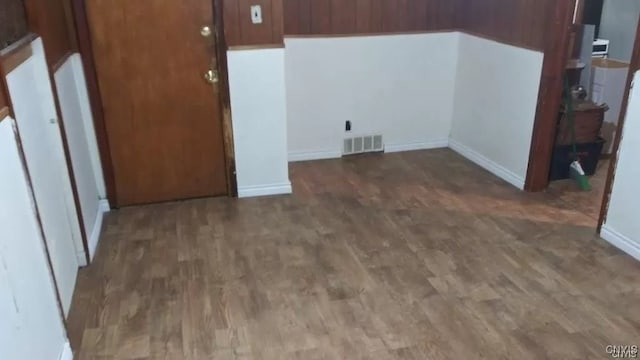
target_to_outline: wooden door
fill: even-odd
[[[211,69],[216,69],[214,37],[200,34],[204,25],[213,28],[212,0],[87,0],[87,11],[99,85],[103,103],[106,127],[115,178],[116,205],[121,206],[227,194],[221,111],[218,86],[205,81],[204,74]]]

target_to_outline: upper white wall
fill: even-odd
[[[61,66],[54,76],[61,109],[64,120],[64,126],[76,183],[85,230],[89,240],[91,257],[94,255],[100,233],[102,221],[102,210],[100,206],[100,199],[104,197],[104,184],[100,167],[93,123],[81,61],[79,54],[74,54]],[[81,242],[75,245],[78,250],[78,259],[85,266],[85,253]]]
[[[523,189],[526,178],[542,69],[543,53],[512,46],[465,34],[460,34],[455,96],[451,134],[450,147],[517,187]]]
[[[57,304],[54,287],[47,263],[44,246],[33,205],[33,200],[18,150],[18,146],[12,126],[13,122],[10,118],[0,121],[0,192],[0,359],[11,360],[36,359],[59,359],[66,343],[66,337],[61,316]]]
[[[640,90],[636,87],[632,89],[620,146],[619,155],[611,197],[605,224],[602,230],[602,237],[636,258],[640,261],[640,221],[637,220],[640,213],[640,203],[638,193],[638,179],[640,179],[640,167],[637,162],[640,157]],[[640,83],[640,72],[635,74],[634,81],[635,87]]]
[[[292,192],[288,174],[287,147],[287,122],[284,74],[284,49],[256,49],[228,51],[229,84],[233,124],[238,192],[241,197],[281,194]]]
[[[387,150],[403,150],[446,146],[451,125],[458,46],[458,33],[434,33],[429,34],[344,37],[340,38],[286,38],[285,42],[289,159],[294,160],[338,157],[342,154],[343,139],[351,135],[383,134]],[[353,131],[349,134],[345,133],[345,123],[349,119],[353,124]]]

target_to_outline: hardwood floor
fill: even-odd
[[[593,219],[593,227],[597,227],[598,220],[600,215],[601,203],[604,193],[610,160],[599,160],[595,176],[590,177],[589,181],[593,189],[588,192],[581,191],[575,184],[573,180],[563,180],[551,182],[547,191],[550,195],[559,199]]]
[[[123,209],[108,215],[95,264],[82,271],[67,327],[78,359],[543,359],[606,359],[606,345],[640,345],[640,264],[596,237],[592,216],[552,193],[524,194],[447,149],[292,164],[290,172],[296,195],[244,200],[210,199]]]

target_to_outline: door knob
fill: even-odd
[[[207,37],[211,36],[212,32],[210,27],[208,26],[204,26],[201,28],[201,32],[200,32],[203,37]]]
[[[216,71],[209,69],[204,75],[204,80],[210,84],[212,84],[216,83],[220,80],[218,78],[218,74]]]

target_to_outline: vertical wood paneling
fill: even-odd
[[[401,0],[397,3],[384,0],[381,5],[382,9],[382,23],[381,27],[383,32],[392,32],[397,31],[396,24],[398,16],[399,18],[400,7],[405,5],[399,2],[403,0]]]
[[[288,18],[298,19],[291,14],[299,13],[300,5],[296,4],[290,8],[283,9],[283,5],[282,0],[223,0],[223,11],[225,31],[225,36],[228,46],[248,46],[273,45],[282,44],[282,39],[284,31],[284,25],[283,20],[286,9]],[[251,14],[250,9],[252,5],[258,5],[262,6],[263,24],[253,24],[251,20]],[[286,26],[291,29],[298,29],[298,23],[294,22]]]
[[[299,0],[300,6],[298,14],[299,14],[299,34],[311,34],[311,2],[315,0]],[[286,18],[285,16],[284,21],[286,25]],[[284,34],[287,34],[286,30]],[[283,0],[286,2],[287,0]]]
[[[393,33],[414,31],[447,30],[456,28],[457,16],[454,3],[460,0],[334,0],[284,0],[285,35],[338,35],[384,33]],[[306,24],[310,24],[308,29]]]
[[[273,19],[271,15],[272,11],[271,2],[270,0],[256,0],[246,1],[242,0],[238,2],[239,6],[238,10],[240,31],[240,42],[243,44],[267,44],[271,43],[273,32]],[[253,24],[251,20],[251,14],[250,7],[253,5],[260,5],[262,8],[263,20],[263,24]]]
[[[458,0],[458,22],[463,30],[489,37],[497,40],[545,51],[549,37],[556,35],[554,25],[554,12],[561,2],[570,0],[478,0],[472,1]]]
[[[297,33],[301,31],[301,25],[300,23],[302,14],[300,12],[302,1],[293,1],[288,3],[283,10],[284,18],[290,20],[287,22],[285,22],[285,30],[284,28],[285,33]]]
[[[371,0],[371,26],[368,32],[367,29],[361,33],[368,33],[366,32],[374,33],[383,32],[383,17],[385,16],[383,8],[383,3],[388,0]],[[363,13],[362,16],[366,16]]]
[[[270,42],[275,43],[282,43],[284,34],[283,4],[283,0],[271,0],[271,27],[272,29]]]
[[[410,20],[410,30],[417,31],[423,29],[425,25],[424,20],[428,13],[428,6],[429,4],[425,1],[413,1],[409,3],[410,10],[408,16]]]
[[[240,26],[239,22],[240,20],[238,11],[239,7],[237,1],[223,0],[223,12],[224,26],[225,38],[227,43],[236,45],[241,43],[240,38]]]
[[[71,34],[68,32],[74,28],[69,26],[71,21],[68,18],[68,9],[70,5],[67,0],[51,0],[47,1],[35,0],[25,0],[29,26],[31,30],[42,37],[46,53],[47,61],[50,68],[54,68],[57,65],[75,50],[74,45],[75,34]]]
[[[332,14],[332,0],[313,0],[310,7],[311,21],[311,34],[327,34],[332,32],[332,20],[331,22]]]
[[[331,30],[341,33],[356,33],[356,18],[358,17],[357,10],[357,1],[331,0],[331,9],[340,9],[340,11],[331,11]]]
[[[0,49],[2,49],[24,36],[29,32],[23,0],[2,0],[0,7]]]
[[[361,33],[365,32],[370,31],[372,22],[372,0],[356,0],[356,28],[355,33]]]

